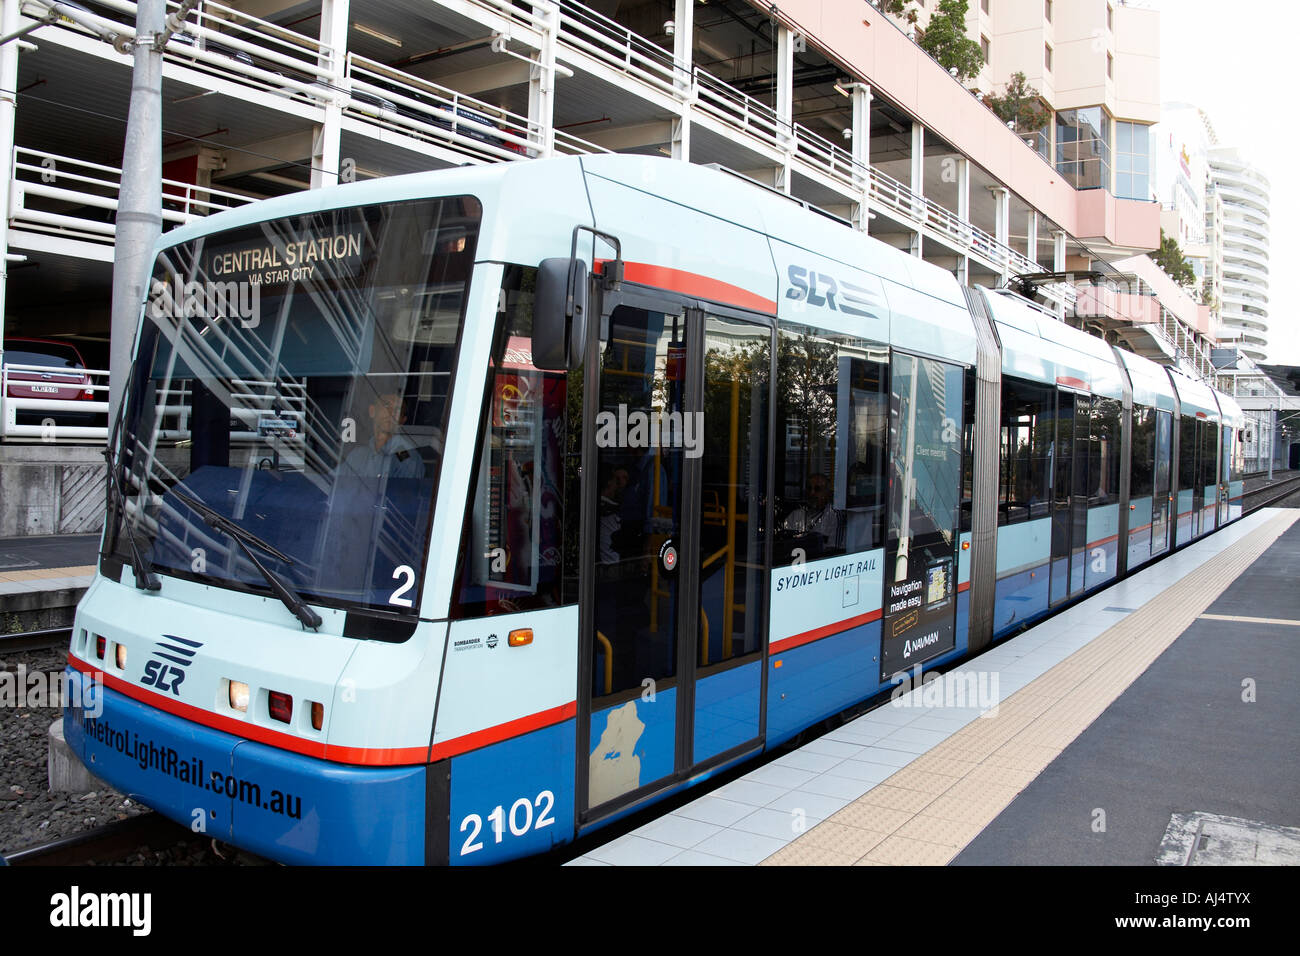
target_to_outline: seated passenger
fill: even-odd
[[[826,474],[820,472],[809,479],[807,504],[793,510],[784,520],[783,530],[797,534],[813,536],[817,545],[819,554],[843,549],[843,528],[840,514],[832,505],[831,482]]]

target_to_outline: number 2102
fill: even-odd
[[[523,797],[515,801],[507,814],[502,805],[498,805],[488,816],[497,844],[502,843],[507,825],[512,836],[523,836],[531,830],[541,829],[554,823],[553,810],[555,799],[552,790],[543,790],[532,802]],[[482,849],[484,845],[478,838],[482,830],[483,818],[478,814],[472,813],[464,817],[458,830],[463,833],[469,831],[460,851],[461,857]]]

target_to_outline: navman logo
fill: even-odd
[[[141,683],[146,686],[151,686],[163,692],[169,692],[179,697],[179,687],[186,675],[186,668],[190,665],[197,650],[202,646],[201,642],[193,641],[176,636],[163,634],[165,641],[156,642],[155,647],[161,649],[153,651],[153,656],[146,661]]]
[[[806,301],[810,305],[849,315],[875,319],[878,315],[870,308],[878,305],[875,294],[867,288],[837,279],[827,273],[819,273],[801,266],[790,265],[787,271],[790,287],[785,291],[786,298],[799,302]]]

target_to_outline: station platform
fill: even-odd
[[[707,794],[570,861],[570,865],[1300,864],[1300,700],[1293,690],[1300,677],[1300,509],[1262,509],[977,656],[934,682],[915,689]]]
[[[0,537],[0,631],[16,631],[63,625],[71,622],[72,611],[93,578],[100,539],[100,534]]]

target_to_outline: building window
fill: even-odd
[[[1056,169],[1076,188],[1111,188],[1110,118],[1101,106],[1059,111],[1056,120]]]
[[[1046,70],[1050,72],[1052,68],[1053,51],[1051,46],[1045,44],[1044,53],[1044,65]]]
[[[1116,179],[1115,194],[1117,198],[1144,200],[1150,200],[1151,145],[1150,127],[1144,124],[1116,121]]]
[[[1113,32],[1114,26],[1114,8],[1108,4],[1107,9],[1107,29]]]
[[[981,51],[985,62],[989,63],[991,44],[989,38],[986,36],[981,35],[980,42]]]
[[[1109,80],[1114,78],[1114,56],[1108,52],[1107,55],[1107,76]]]
[[[1052,22],[1052,0],[1044,0],[1045,18],[1048,23]]]
[[[981,0],[981,9],[983,13],[988,14],[990,11],[990,0]]]

